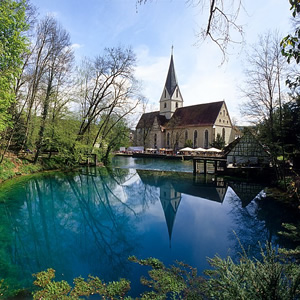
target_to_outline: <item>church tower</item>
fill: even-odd
[[[172,50],[170,63],[166,81],[160,100],[160,115],[165,115],[166,119],[170,119],[177,108],[179,108],[183,106],[183,100],[178,84],[175,72],[175,70],[173,58],[173,48],[172,46]]]

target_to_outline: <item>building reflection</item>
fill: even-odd
[[[171,241],[172,232],[175,219],[176,215],[181,199],[181,192],[176,191],[172,183],[170,182],[164,182],[162,186],[160,188],[160,199],[162,207],[164,211],[165,218],[168,230],[169,236],[169,240]]]
[[[164,172],[163,177],[161,172],[142,170],[137,170],[137,172],[143,183],[143,184],[153,186],[159,188],[160,201],[163,209],[170,241],[172,237],[172,233],[177,213],[182,199],[182,195],[184,194],[215,202],[222,204],[225,198],[228,188],[230,188],[235,196],[234,198],[239,202],[242,208],[244,208],[261,193],[264,187],[261,184],[245,182],[225,181],[224,178],[213,175],[207,175],[205,176],[200,174],[195,176],[191,174],[168,173]]]

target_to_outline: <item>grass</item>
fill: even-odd
[[[0,183],[16,176],[22,175],[26,175],[35,173],[48,170],[62,169],[66,169],[65,163],[58,157],[54,157],[50,159],[46,158],[42,158],[34,165],[29,159],[23,158],[19,158],[13,154],[9,154],[8,156],[4,158],[2,163],[0,165]]]

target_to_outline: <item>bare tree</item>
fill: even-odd
[[[227,49],[230,44],[242,43],[244,40],[244,34],[242,25],[238,25],[238,17],[242,8],[242,0],[233,0],[229,1],[219,0],[186,0],[187,5],[198,7],[203,11],[207,10],[208,18],[207,25],[200,29],[196,34],[197,41],[196,44],[198,44],[207,38],[207,37],[217,44],[223,55],[222,64],[226,59],[228,53]],[[137,5],[144,4],[152,0],[136,0]]]
[[[264,122],[268,125],[270,135],[272,140],[274,133],[274,121],[273,119],[275,110],[280,108],[283,95],[282,87],[286,78],[286,66],[285,61],[281,54],[279,34],[275,33],[271,34],[270,32],[260,37],[258,43],[252,47],[252,51],[248,56],[248,67],[245,71],[246,78],[242,93],[246,99],[241,108],[241,113],[248,118],[248,120],[256,124]]]
[[[36,148],[36,152],[34,162],[36,162],[41,150],[46,125],[46,121],[48,116],[51,99],[55,98],[55,94],[59,93],[60,88],[62,87],[66,77],[68,76],[74,59],[73,52],[71,48],[70,36],[65,30],[60,27],[56,20],[48,16],[45,20],[44,25],[48,30],[49,35],[48,48],[47,46],[48,58],[45,73],[43,77],[42,88],[43,92],[42,102],[41,104],[42,108],[41,121]]]
[[[98,56],[94,61],[85,61],[83,65],[79,70],[79,90],[78,94],[81,107],[81,124],[77,136],[77,141],[82,141],[85,134],[91,127],[92,124],[100,124],[93,142],[95,145],[97,138],[104,138],[108,130],[133,111],[140,99],[137,82],[134,77],[134,72],[135,56],[131,49],[125,49],[119,48],[106,48],[103,56]],[[118,116],[113,123],[109,122],[111,115]]]

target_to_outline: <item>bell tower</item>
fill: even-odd
[[[176,76],[175,71],[173,56],[173,45],[172,48],[170,63],[168,72],[165,84],[160,100],[160,115],[165,115],[166,119],[170,119],[177,108],[179,108],[183,106],[183,100],[178,84]]]

